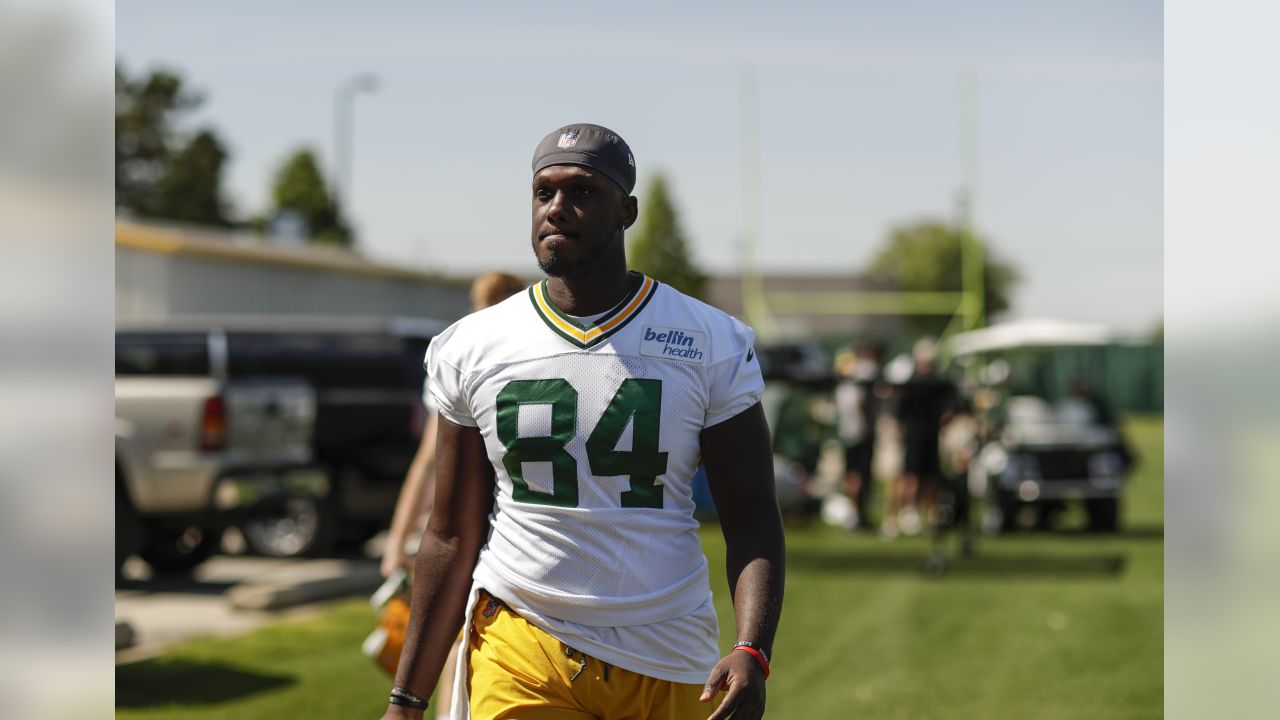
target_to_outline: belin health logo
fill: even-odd
[[[702,362],[706,348],[705,333],[699,331],[649,326],[645,328],[641,346],[641,354],[649,356],[692,362]]]

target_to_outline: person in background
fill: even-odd
[[[881,526],[881,535],[892,540],[900,531],[915,534],[921,531],[936,501],[942,474],[939,452],[939,436],[946,418],[956,405],[955,385],[935,372],[936,346],[930,338],[921,338],[913,347],[914,374],[898,389],[897,419],[902,430],[904,456],[903,471],[890,493],[886,516]]]
[[[845,450],[845,470],[843,492],[853,504],[854,514],[849,529],[868,526],[867,502],[872,482],[873,451],[876,440],[876,424],[880,409],[880,399],[877,393],[880,379],[880,354],[877,348],[865,344],[855,353],[847,348],[836,354],[835,369],[839,379],[835,391],[835,402],[837,410],[837,431]]]
[[[786,514],[787,522],[794,524],[804,524],[813,518],[823,503],[814,493],[814,480],[820,459],[822,443],[830,437],[831,425],[823,422],[821,409],[826,399],[812,388],[790,384],[777,412],[777,424],[773,432],[772,445],[774,453],[787,461],[792,471],[792,478],[805,500]]]
[[[409,468],[396,504],[380,568],[383,577],[387,577],[400,567],[412,572],[414,558],[425,521],[432,507],[435,487],[434,472],[438,419],[424,379],[424,399],[427,415],[418,449]],[[526,283],[513,275],[500,272],[490,272],[480,276],[473,281],[470,291],[473,311],[491,306],[526,288]],[[451,684],[445,683],[440,689],[440,708],[447,709],[450,705]],[[452,674],[457,650],[456,646],[449,656],[443,673],[446,677]]]

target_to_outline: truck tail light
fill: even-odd
[[[208,452],[218,451],[225,448],[227,431],[226,409],[222,396],[213,396],[206,399],[204,403],[201,418],[201,450]]]

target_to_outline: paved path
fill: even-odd
[[[117,623],[127,623],[133,632],[133,645],[116,652],[117,663],[152,657],[173,644],[200,635],[234,636],[280,618],[304,616],[318,612],[318,603],[335,597],[368,595],[379,583],[376,561],[364,556],[334,559],[283,559],[237,556],[217,556],[199,566],[191,576],[151,579],[145,562],[133,557],[125,564],[125,579],[117,582],[115,615]]]

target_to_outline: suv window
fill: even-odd
[[[207,336],[202,333],[132,333],[116,335],[116,376],[152,375],[185,376],[208,376],[211,372]]]

